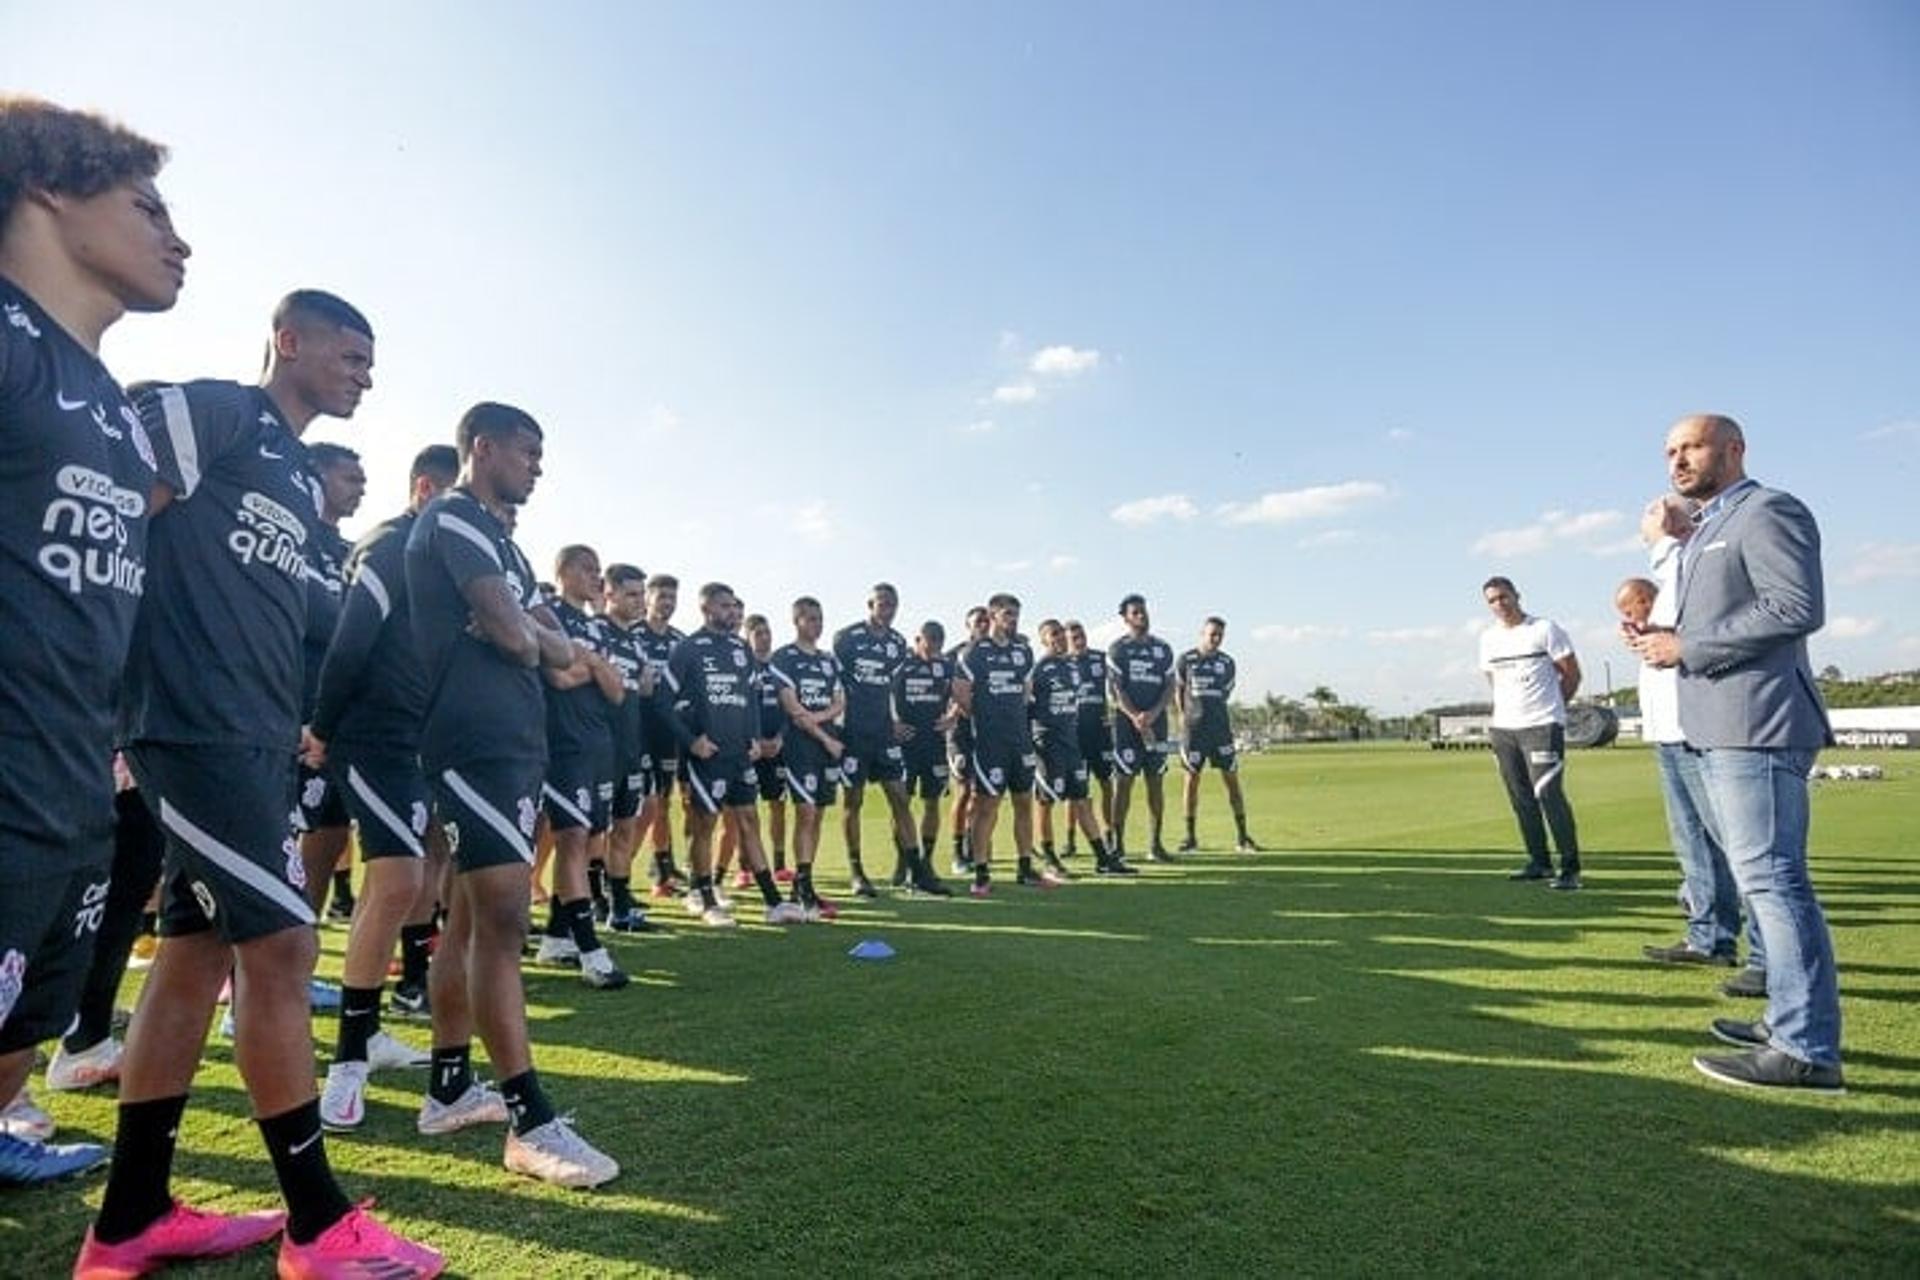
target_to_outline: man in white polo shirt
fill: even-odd
[[[1574,890],[1580,888],[1580,864],[1574,815],[1564,792],[1564,728],[1567,701],[1577,690],[1582,674],[1569,637],[1558,624],[1523,613],[1514,583],[1497,575],[1483,583],[1483,597],[1497,621],[1479,636],[1479,662],[1494,697],[1490,734],[1493,750],[1526,846],[1528,863],[1509,877],[1516,880],[1549,880],[1551,889]],[[1554,877],[1548,845],[1548,829],[1560,854],[1560,874]]]
[[[1645,957],[1660,963],[1735,967],[1743,906],[1728,860],[1712,831],[1708,798],[1695,753],[1687,751],[1678,713],[1677,670],[1642,662],[1637,676],[1643,740],[1655,745],[1670,835],[1683,877],[1682,901],[1688,920],[1686,937],[1673,946],[1643,946]],[[1678,573],[1684,545],[1694,526],[1686,501],[1668,494],[1651,502],[1642,515],[1641,534],[1648,546],[1650,578],[1630,578],[1619,586],[1615,601],[1621,615],[1621,632],[1627,641],[1653,631],[1672,631],[1678,610]],[[1765,992],[1765,961],[1757,930],[1750,930],[1748,970],[1728,985],[1728,994],[1749,994],[1749,986]]]

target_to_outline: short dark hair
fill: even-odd
[[[1487,579],[1482,586],[1483,597],[1486,591],[1499,587],[1518,596],[1518,589],[1510,578],[1498,574]]]
[[[1077,619],[1073,618],[1069,618],[1064,621],[1063,625],[1066,629],[1071,630],[1078,629],[1084,631],[1084,625]]]
[[[156,176],[168,156],[165,148],[99,115],[67,109],[31,96],[0,95],[0,232],[5,226],[21,197],[34,189],[84,199],[99,196],[124,182]]]
[[[985,605],[977,605],[969,608],[966,612],[965,618],[970,621],[976,617],[988,615],[989,611]]]
[[[698,594],[699,601],[703,606],[723,595],[735,595],[732,589],[726,582],[712,581],[701,585]]]
[[[591,556],[597,559],[597,554],[592,547],[584,544],[568,544],[560,549],[555,558],[555,570],[556,576],[587,557]]]
[[[672,589],[677,591],[679,584],[677,577],[666,573],[655,573],[648,578],[645,585],[647,590],[651,591],[663,589]]]
[[[1038,631],[1045,632],[1051,629],[1057,629],[1064,630],[1061,623],[1056,618],[1046,618],[1039,624]]]
[[[643,571],[635,566],[623,562],[613,564],[606,567],[603,575],[609,587],[622,587],[635,582],[645,585],[646,577]]]
[[[421,449],[415,456],[409,469],[409,484],[425,475],[448,485],[458,478],[460,460],[458,451],[452,446],[444,444],[432,444]]]
[[[506,442],[523,431],[538,437],[543,436],[540,426],[530,414],[516,407],[496,402],[480,402],[467,410],[456,428],[456,442],[460,458],[464,462],[471,454],[475,440],[483,437]]]
[[[883,581],[874,584],[870,591],[870,598],[876,597],[883,593],[891,595],[897,599],[899,594],[897,588],[891,583]]]
[[[751,631],[757,628],[763,628],[771,630],[770,622],[764,614],[753,613],[745,616],[742,623],[743,630]]]
[[[271,326],[276,330],[296,322],[320,322],[360,333],[371,341],[374,336],[370,323],[360,311],[335,294],[319,289],[297,289],[284,296],[275,307]]]
[[[1227,625],[1225,619],[1215,615],[1209,615],[1203,621],[1203,626],[1218,626],[1224,630]]]
[[[1008,593],[1002,592],[993,594],[989,599],[987,605],[989,611],[1007,607],[1019,608],[1020,604],[1018,597]]]
[[[795,619],[803,609],[811,609],[817,611],[823,611],[819,600],[811,596],[801,596],[794,600],[791,607],[791,612]]]
[[[308,447],[309,460],[313,469],[319,472],[327,472],[349,463],[356,463],[360,461],[360,454],[352,448],[332,442],[318,442]]]
[[[1121,599],[1116,611],[1120,615],[1124,615],[1132,606],[1137,605],[1144,609],[1147,603],[1145,597],[1141,594],[1136,592],[1128,594]]]
[[[945,636],[944,626],[936,620],[926,620],[919,629],[919,633],[925,636],[936,648],[943,643]]]

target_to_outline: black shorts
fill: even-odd
[[[316,921],[306,895],[306,879],[294,830],[296,762],[290,749],[147,743],[130,746],[124,754],[145,800],[166,837],[159,930],[164,937],[212,931],[231,945]]]
[[[350,821],[350,811],[338,786],[327,771],[316,771],[301,763],[298,767],[298,830],[307,832],[344,828]]]
[[[669,796],[676,778],[683,777],[681,769],[680,748],[677,740],[665,726],[657,723],[650,717],[643,738],[645,755],[650,761],[648,795]]]
[[[1037,760],[1031,744],[999,741],[976,737],[969,763],[972,786],[979,794],[996,797],[1008,792],[1018,795],[1030,793],[1033,789]]]
[[[1078,744],[1081,755],[1091,777],[1103,780],[1111,778],[1114,772],[1113,733],[1110,724],[1104,720],[1083,720],[1078,727]]]
[[[1034,784],[1037,795],[1043,803],[1083,800],[1089,798],[1089,771],[1075,738],[1042,738],[1036,745],[1036,754],[1039,762]]]
[[[428,782],[456,866],[462,873],[521,862],[530,867],[534,860],[533,839],[545,766],[542,760],[494,760],[473,762],[428,772]]]
[[[1197,773],[1210,764],[1223,773],[1237,773],[1237,754],[1231,734],[1203,730],[1186,738],[1181,745],[1181,761],[1188,772]]]
[[[356,828],[362,860],[390,857],[423,857],[432,801],[416,753],[404,749],[336,744],[329,749],[328,769],[333,791],[342,796]]]
[[[844,738],[845,751],[840,762],[840,773],[849,793],[858,792],[867,782],[888,783],[903,781],[906,773],[904,754],[901,744],[892,740],[890,730],[885,733],[846,734]]]
[[[685,762],[686,780],[690,797],[705,812],[713,816],[726,808],[750,808],[754,804],[757,791],[757,778],[744,750],[735,751],[721,750],[705,760],[689,754]]]
[[[636,817],[652,786],[652,756],[644,754],[616,763],[610,814],[612,820],[624,820]]]
[[[615,789],[611,748],[605,750],[568,753],[551,757],[542,789],[543,805],[551,827],[555,832],[583,828],[595,834],[608,830]]]
[[[798,804],[822,809],[833,807],[841,779],[840,766],[815,739],[796,730],[788,732],[783,752],[784,764],[784,781],[788,794]]]
[[[1144,741],[1132,721],[1122,717],[1113,721],[1113,760],[1115,772],[1120,776],[1127,777],[1142,774],[1157,776],[1164,774],[1169,746],[1166,735],[1166,721],[1164,715],[1154,724],[1154,736],[1151,742]]]
[[[779,757],[755,759],[753,765],[757,787],[758,800],[767,803],[774,803],[786,799],[786,788],[783,759]]]
[[[93,957],[95,938],[105,912],[113,853],[109,837],[92,838],[77,867],[73,848],[47,849],[9,837],[0,846],[0,1054],[26,1049],[66,1032],[73,1020]],[[36,875],[35,868],[51,865],[60,869]]]
[[[948,735],[947,748],[950,784],[958,791],[965,792],[972,790],[971,757],[974,739],[971,720],[965,716],[957,717]]]
[[[908,797],[917,796],[925,800],[936,800],[942,797],[947,789],[950,772],[945,743],[935,737],[928,735],[909,740],[904,749],[905,783]]]

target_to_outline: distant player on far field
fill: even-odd
[[[1201,771],[1210,763],[1219,771],[1227,792],[1237,832],[1237,851],[1257,852],[1257,846],[1248,834],[1244,801],[1237,774],[1238,766],[1228,709],[1238,673],[1233,659],[1221,649],[1227,624],[1219,617],[1208,617],[1202,627],[1199,646],[1183,653],[1176,663],[1176,693],[1183,724],[1182,762],[1187,772],[1184,790],[1185,837],[1179,849],[1185,853],[1199,848],[1195,830]]]

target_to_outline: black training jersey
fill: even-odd
[[[951,687],[954,668],[945,656],[926,661],[911,653],[896,670],[893,679],[893,715],[896,720],[909,725],[915,730],[915,741],[922,741],[933,733],[933,725],[946,714],[951,700]]]
[[[101,835],[112,822],[111,753],[123,670],[147,573],[148,518],[155,459],[145,428],[104,366],[24,293],[0,277],[0,842],[66,846]],[[61,871],[61,865],[25,868],[6,860],[0,871]]]
[[[969,645],[962,656],[954,677],[972,682],[971,715],[976,739],[983,741],[1023,744],[1031,740],[1028,704],[1029,692],[1028,681],[1034,668],[1033,654],[1024,636],[1002,643],[989,637]]]
[[[840,629],[833,638],[832,651],[840,666],[846,687],[847,705],[844,722],[849,735],[890,734],[891,725],[892,676],[897,667],[909,656],[909,646],[900,633],[890,627],[876,631],[864,620]]]
[[[343,609],[347,583],[347,563],[352,549],[335,526],[322,521],[314,526],[308,574],[308,621],[303,643],[302,709],[304,718],[310,722],[315,708],[322,666]]]
[[[473,761],[537,762],[546,759],[542,683],[537,669],[523,665],[470,631],[471,611],[463,591],[472,581],[491,576],[503,577],[514,600],[529,611],[538,602],[537,579],[500,521],[466,489],[454,488],[433,501],[416,520],[407,540],[405,566],[415,648],[427,678],[427,705],[421,735],[421,758],[430,772]]]
[[[128,741],[296,748],[303,716],[303,645],[308,623],[310,578],[323,491],[305,450],[262,387],[207,380],[155,388],[141,395],[136,406],[155,444],[161,478],[174,492],[173,502],[154,520],[149,551],[150,587],[137,625],[127,678],[124,731]]]
[[[786,729],[786,716],[778,697],[780,684],[773,672],[770,655],[766,662],[754,657],[754,668],[759,691],[759,711],[758,736],[768,739],[779,737]]]
[[[1031,711],[1035,732],[1043,739],[1056,735],[1064,739],[1077,739],[1081,700],[1081,664],[1073,657],[1049,655],[1036,662],[1031,675]]]
[[[768,671],[777,687],[791,689],[803,709],[813,712],[822,711],[831,706],[837,693],[844,688],[840,666],[833,653],[820,649],[809,652],[793,643],[777,649],[768,665]],[[783,730],[793,727],[783,709],[781,719]]]
[[[1185,729],[1189,735],[1197,730],[1226,731],[1230,724],[1228,707],[1236,680],[1236,667],[1233,659],[1222,650],[1203,655],[1197,648],[1183,652],[1176,665],[1176,676],[1185,693],[1187,707]]]
[[[311,724],[314,734],[327,743],[344,742],[416,752],[427,699],[426,675],[414,645],[406,578],[406,545],[417,515],[409,510],[372,528],[348,553],[346,571],[348,585],[339,620],[321,668]]]
[[[1081,678],[1079,709],[1081,727],[1097,728],[1105,725],[1109,718],[1107,691],[1107,656],[1104,651],[1090,648],[1071,658]]]
[[[675,645],[666,676],[673,700],[673,715],[670,724],[683,748],[704,734],[726,755],[745,755],[756,732],[759,713],[758,683],[750,650],[740,637],[703,628]]]
[[[1158,704],[1169,690],[1174,660],[1170,646],[1149,633],[1138,639],[1124,637],[1113,642],[1107,652],[1107,675],[1136,711],[1146,711]]]
[[[642,700],[639,690],[641,677],[648,665],[637,639],[637,632],[644,629],[638,622],[630,629],[611,617],[605,619],[606,657],[620,672],[627,696],[619,706],[608,705],[609,720],[617,754],[623,759],[640,753]]]
[[[609,702],[592,679],[568,690],[546,686],[548,752],[551,758],[604,749],[602,744],[608,740],[620,708]],[[607,623],[562,599],[555,599],[549,607],[567,636],[606,659],[611,652]]]
[[[659,746],[673,738],[672,726],[674,695],[667,675],[673,651],[685,638],[684,634],[670,625],[656,633],[644,620],[632,630],[632,636],[647,665],[654,670],[656,680],[654,694],[644,707],[649,737]]]

